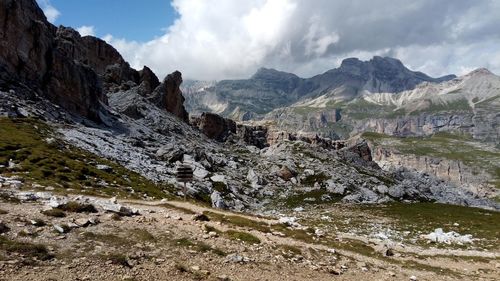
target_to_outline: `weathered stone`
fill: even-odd
[[[207,222],[205,221],[210,221],[210,220],[207,215],[200,213],[202,214],[195,214],[192,218],[192,220],[197,221],[202,221]]]
[[[0,234],[6,233],[10,231],[10,229],[6,224],[1,221],[0,222]]]
[[[227,207],[222,196],[219,191],[215,191],[211,194],[210,198],[211,196],[212,207],[222,209],[226,209]]]
[[[154,90],[149,100],[156,104],[160,108],[165,110],[173,114],[185,122],[189,122],[189,115],[184,106],[184,98],[180,89],[180,86],[182,82],[182,74],[178,71],[176,71],[166,76],[162,83]]]
[[[213,113],[204,112],[200,117],[196,118],[192,118],[191,123],[200,129],[204,134],[210,138],[221,142],[226,141],[229,136],[236,133],[236,124],[233,120],[225,118]]]

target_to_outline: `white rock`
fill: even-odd
[[[99,170],[105,171],[107,172],[111,172],[113,171],[112,167],[111,167],[107,165],[102,164],[98,164],[97,166],[96,164],[96,168]]]
[[[226,179],[224,175],[215,175],[209,178],[214,182],[222,182],[226,184],[227,184]]]
[[[389,237],[385,234],[381,232],[379,234],[378,232],[375,236],[375,237],[380,239],[385,240],[389,239]]]
[[[296,222],[297,218],[295,217],[282,217],[279,219],[279,223],[289,226],[298,227],[300,227],[300,224]]]
[[[411,276],[409,279],[412,281],[417,281],[418,280],[416,276]]]
[[[311,169],[306,169],[305,168],[304,173],[306,176],[310,176],[315,175],[315,171]]]
[[[48,203],[46,204],[49,206],[53,208],[57,208],[61,206],[62,205],[66,204],[69,201],[66,198],[62,199],[61,197],[61,199],[54,196],[50,198]]]
[[[433,232],[426,235],[422,235],[422,239],[423,238],[427,239],[432,242],[450,244],[454,243],[459,244],[472,243],[473,241],[472,235],[468,234],[464,235],[460,235],[459,233],[452,231],[448,232],[444,232],[442,228],[437,228]]]

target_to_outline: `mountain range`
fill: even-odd
[[[376,57],[364,62],[354,58],[345,59],[339,67],[307,79],[301,78],[293,74],[262,68],[248,80],[227,80],[205,83],[195,82],[203,87],[190,87],[185,92],[187,109],[196,114],[205,110],[243,121],[256,120],[263,120],[281,129],[308,132],[316,132],[326,137],[345,138],[362,131],[373,131],[401,136],[410,135],[427,135],[440,131],[457,131],[470,134],[477,139],[497,143],[500,135],[498,108],[499,85],[500,78],[485,69],[479,69],[461,77],[450,75],[438,78],[432,78],[423,73],[409,70],[397,59],[385,57]]]

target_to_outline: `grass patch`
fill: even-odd
[[[217,255],[221,256],[225,256],[226,254],[225,252],[220,249],[211,246],[203,242],[197,241],[193,241],[187,238],[182,238],[174,240],[175,245],[189,248],[195,250],[195,251],[204,253],[205,252],[211,252]]]
[[[301,179],[301,183],[307,186],[314,186],[315,183],[321,184],[331,178],[323,173],[316,173],[318,174],[310,175],[306,176],[302,181]]]
[[[57,139],[57,135],[48,125],[35,119],[23,118],[12,119],[8,118],[0,118],[0,165],[6,166],[11,158],[18,166],[12,170],[3,169],[3,173],[24,175],[27,181],[38,183],[45,186],[54,186],[58,192],[71,187],[74,191],[92,195],[113,196],[140,198],[144,193],[149,196],[157,198],[173,198],[172,192],[174,187],[168,184],[156,184],[137,173],[131,171],[113,162],[83,150],[77,148]],[[112,167],[112,172],[103,171],[96,168],[98,163]],[[130,193],[130,188],[134,190],[134,194]]]
[[[229,230],[225,233],[229,238],[251,244],[260,244],[261,242],[259,238],[247,232],[242,232],[233,230]]]
[[[288,245],[279,245],[278,247],[280,248],[282,252],[284,257],[288,259],[292,258],[299,255],[302,255],[302,252],[300,248],[294,246]]]
[[[414,203],[410,204],[398,203],[393,203],[383,206],[374,206],[366,207],[366,211],[382,216],[389,217],[397,221],[397,223],[394,227],[399,231],[409,231],[416,235],[422,233],[428,234],[437,228],[441,228],[445,231],[453,230],[461,234],[472,234],[474,238],[482,239],[475,242],[474,245],[483,247],[497,249],[498,247],[500,228],[498,221],[500,221],[500,212],[490,211],[482,209],[452,205],[433,203]],[[456,222],[458,226],[454,225]]]
[[[31,258],[35,258],[39,260],[49,260],[53,258],[53,254],[50,254],[46,246],[39,244],[35,244],[24,242],[20,242],[8,239],[0,235],[0,249],[10,254],[17,253]]]
[[[122,254],[117,253],[113,253],[103,256],[103,258],[104,260],[111,261],[112,264],[118,265],[126,267],[131,267],[129,263],[128,262],[128,257]]]
[[[52,209],[41,211],[41,213],[47,216],[61,218],[66,216],[66,214],[63,210],[53,208],[55,209]]]
[[[159,205],[158,206],[162,207],[179,211],[186,214],[193,215],[197,213],[187,208],[181,207],[179,207],[175,205],[167,203],[163,203]]]
[[[89,204],[82,204],[75,201],[70,201],[58,207],[58,209],[69,212],[84,213],[96,213],[97,211],[95,207],[93,205]]]
[[[80,234],[82,238],[87,241],[94,241],[102,243],[106,245],[111,245],[117,247],[124,246],[122,247],[127,247],[133,244],[132,243],[132,242],[126,238],[122,237],[112,234],[105,234],[90,232],[84,232]]]
[[[150,232],[145,229],[133,229],[131,232],[132,235],[136,238],[141,241],[148,242],[152,242],[156,241],[156,239]]]
[[[285,207],[289,208],[293,208],[309,204],[314,204],[314,205],[326,203],[330,203],[339,201],[342,197],[336,194],[330,193],[324,189],[317,189],[311,191],[300,193],[293,194],[282,200]],[[304,200],[308,198],[311,200]]]
[[[267,223],[260,222],[235,215],[224,215],[208,211],[204,211],[203,214],[207,215],[211,219],[209,220],[219,221],[223,223],[230,224],[241,227],[245,227],[267,233],[271,232],[271,229]]]

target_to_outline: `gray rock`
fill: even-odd
[[[227,207],[225,202],[220,193],[221,192],[215,191],[211,194],[210,198],[211,196],[212,207],[222,209],[226,209]]]

